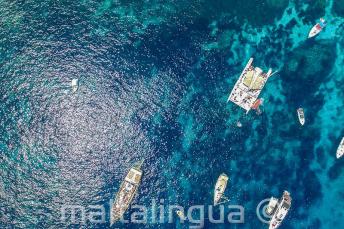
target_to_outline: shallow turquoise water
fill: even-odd
[[[289,190],[293,199],[291,211],[280,228],[342,228],[344,212],[344,160],[335,160],[335,151],[344,132],[344,85],[343,4],[338,1],[233,1],[100,1],[79,1],[1,1],[0,52],[1,103],[0,108],[0,201],[0,227],[8,228],[109,228],[108,204],[119,187],[120,183],[133,162],[145,157],[143,181],[134,203],[149,205],[152,200],[164,199],[165,205],[178,204],[187,207],[197,204],[212,204],[214,182],[222,171],[230,175],[230,183],[227,192],[231,204],[242,204],[245,209],[245,223],[214,225],[206,221],[204,228],[268,228],[255,215],[256,206],[263,199],[280,195],[285,190]],[[266,69],[270,67],[280,71],[269,82],[261,94],[265,101],[262,115],[252,112],[247,115],[233,104],[226,103],[227,97],[246,62],[253,55],[256,65]],[[104,204],[107,211],[106,222],[98,224],[72,224],[61,220],[61,207],[67,204],[86,206]],[[191,226],[180,222],[157,224],[149,217],[148,224],[116,224],[114,228],[181,228]],[[328,26],[319,36],[311,40],[306,40],[308,31],[320,16],[327,18]],[[296,110],[299,106],[304,107],[307,119],[304,128],[298,125]],[[70,94],[70,80],[79,77],[80,87],[76,94]],[[238,119],[244,124],[241,130],[235,126]]]

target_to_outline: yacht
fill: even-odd
[[[273,213],[278,203],[278,199],[273,197],[272,196],[267,207],[265,211],[267,215],[271,216]]]
[[[299,121],[302,126],[305,124],[305,119],[304,112],[303,108],[298,108],[297,111]]]
[[[228,181],[229,178],[228,177],[226,174],[222,173],[218,178],[215,186],[214,193],[214,206],[215,206],[222,203],[224,203],[220,201],[223,200],[228,201],[228,198],[225,197],[224,194]]]
[[[270,216],[271,216],[271,219],[269,223],[269,229],[275,229],[279,227],[287,214],[291,206],[291,199],[290,194],[288,191],[284,191],[282,198],[279,200],[273,197],[271,198],[267,208],[265,212]]]
[[[253,58],[250,58],[239,78],[233,88],[228,98],[227,102],[231,101],[242,108],[248,113],[252,108],[257,108],[261,104],[262,100],[258,98],[269,77],[273,75],[271,67],[266,74],[263,70],[258,67],[254,67],[252,63],[253,63]]]
[[[110,217],[111,225],[117,221],[121,219],[131,203],[136,193],[141,181],[142,173],[141,168],[143,161],[141,161],[141,162],[135,165],[130,169],[123,182],[121,183],[120,188],[116,196],[115,195],[115,200],[111,208],[111,210]]]
[[[71,85],[72,87],[72,92],[75,93],[78,89],[78,85],[79,87],[78,83],[78,79],[72,79]]]

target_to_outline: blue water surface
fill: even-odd
[[[178,204],[186,208],[196,205],[212,205],[213,189],[217,178],[223,171],[231,177],[226,193],[232,205],[242,205],[245,210],[244,224],[212,224],[206,219],[203,228],[269,228],[256,217],[256,207],[260,201],[271,196],[280,197],[285,189],[292,195],[292,207],[281,227],[293,229],[321,229],[344,228],[344,160],[336,160],[335,155],[337,147],[344,133],[344,2],[339,0],[208,0],[135,1],[127,0],[46,0],[10,1],[0,0],[0,7],[0,200],[0,228],[109,228],[109,206],[128,170],[135,162],[144,158],[142,183],[132,204],[142,204],[148,207],[154,201],[164,200],[163,206]],[[265,100],[260,116],[253,111],[246,115],[242,109],[226,101],[230,91],[250,57],[254,57],[254,64],[266,70],[270,67],[279,72],[269,80],[261,95]],[[101,223],[83,222],[75,223],[61,219],[61,208],[67,205],[81,205],[89,211],[91,205],[103,205],[106,211],[106,220]],[[147,224],[117,223],[111,228],[187,228],[191,225],[175,219],[172,223],[156,223],[149,215]],[[321,16],[327,19],[327,27],[315,39],[307,39],[308,32]],[[297,107],[304,107],[307,123],[302,128],[298,122],[296,112]],[[70,83],[73,78],[79,78],[79,89],[75,94],[71,93]],[[131,208],[124,217],[129,218],[135,208]],[[238,119],[243,125],[242,129],[235,126]]]

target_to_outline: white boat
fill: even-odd
[[[284,219],[288,212],[291,206],[291,199],[290,195],[288,191],[284,191],[282,198],[276,203],[275,198],[271,198],[269,204],[268,208],[270,207],[273,209],[268,211],[272,212],[271,213],[272,217],[269,223],[269,229],[274,229],[278,228]]]
[[[227,175],[223,173],[222,173],[217,180],[214,191],[214,206],[215,206],[224,202],[228,201],[228,197],[227,199],[224,195],[225,190],[227,186],[228,179],[229,179]],[[223,202],[219,202],[222,200],[224,200]]]
[[[72,87],[72,92],[75,93],[78,89],[78,85],[79,87],[78,83],[78,79],[72,79],[71,85]]]
[[[242,127],[242,123],[239,121],[237,121],[236,125],[237,123],[237,127],[241,128]]]
[[[265,210],[266,214],[268,214],[270,216],[274,213],[274,209],[275,210],[278,203],[278,199],[273,197],[272,196],[267,207]]]
[[[343,137],[337,149],[336,155],[337,159],[338,159],[344,155],[344,137]]]
[[[132,167],[129,171],[124,180],[121,184],[120,188],[115,198],[115,200],[111,208],[110,219],[110,221],[111,225],[122,218],[122,217],[128,208],[132,201],[136,193],[141,181],[142,173],[141,168],[143,161],[142,162]]]
[[[273,75],[272,70],[273,69],[269,69],[267,73],[263,73],[262,69],[252,66],[253,58],[250,58],[248,62],[236,83],[229,96],[227,102],[230,101],[234,103],[247,111],[245,112],[247,113],[253,108],[257,105],[257,101],[258,97],[266,83],[269,77]]]
[[[184,213],[184,212],[180,210],[176,210],[176,213],[181,220],[183,221],[187,220],[187,218]]]
[[[301,125],[304,125],[305,123],[305,119],[304,112],[303,108],[298,108],[297,111],[299,121]]]
[[[309,33],[308,38],[311,38],[319,34],[323,29],[326,25],[326,23],[324,19],[322,18],[320,18],[320,22],[313,26]]]

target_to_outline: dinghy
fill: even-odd
[[[118,192],[115,197],[115,200],[111,208],[110,217],[110,223],[111,225],[121,219],[124,214],[127,210],[133,199],[140,185],[141,179],[143,173],[141,169],[143,162],[142,160],[141,162],[136,164],[131,168],[130,169],[126,176],[124,180],[121,184]]]
[[[73,79],[71,83],[72,88],[72,92],[75,93],[78,89],[78,79]]]

